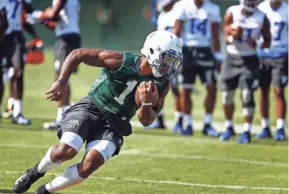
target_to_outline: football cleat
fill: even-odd
[[[214,129],[210,124],[205,124],[203,130],[203,134],[211,137],[218,137],[219,136],[219,132]]]
[[[285,140],[285,136],[286,138],[285,133],[285,132],[284,128],[279,128],[281,129],[277,129],[274,139],[276,141],[281,141]]]
[[[234,128],[232,127],[228,127],[225,132],[220,135],[219,139],[222,141],[228,141],[231,137],[235,135]]]
[[[39,186],[35,193],[36,194],[52,194],[46,189],[45,185],[41,185],[40,188]]]
[[[53,130],[57,129],[58,123],[57,121],[53,121],[51,122],[47,122],[43,124],[43,128],[49,130]]]
[[[239,136],[238,143],[243,144],[249,144],[251,141],[251,136],[250,132],[245,132],[243,133]]]
[[[12,118],[13,113],[13,109],[7,109],[2,113],[2,117],[8,119],[8,118]]]
[[[13,189],[15,193],[23,193],[27,191],[31,186],[32,184],[45,175],[45,173],[39,173],[37,169],[38,165],[38,164],[32,168],[27,170],[22,176],[17,179],[14,185],[14,187]]]
[[[14,117],[13,116],[12,123],[20,125],[30,125],[31,124],[31,120],[25,117],[21,114],[18,114],[18,116]]]
[[[182,130],[181,134],[185,136],[192,136],[193,134],[193,129],[191,125],[187,126],[184,130]]]
[[[261,132],[258,134],[257,133],[256,139],[260,139],[271,138],[272,137],[271,132],[269,127],[264,127],[266,128],[263,128]]]
[[[176,122],[176,123],[173,128],[172,131],[172,132],[177,133],[181,133],[182,131],[182,123],[180,122]]]

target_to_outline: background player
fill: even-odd
[[[212,115],[215,106],[216,96],[217,66],[216,59],[221,61],[219,33],[219,25],[221,21],[220,8],[216,5],[209,1],[197,0],[182,0],[175,5],[174,10],[176,17],[175,29],[174,30],[177,36],[182,38],[183,42],[183,47],[184,61],[182,70],[183,80],[183,88],[181,94],[181,100],[184,124],[184,130],[181,132],[185,135],[192,135],[193,131],[192,123],[193,124],[191,112],[192,106],[191,95],[197,74],[199,76],[202,82],[207,87],[207,95],[205,101],[205,112],[203,133],[210,136],[219,136],[218,132],[211,127]],[[214,55],[211,48],[211,43],[212,43],[215,56]]]
[[[62,64],[71,51],[75,49],[80,48],[81,44],[80,32],[79,25],[79,17],[80,5],[79,0],[53,0],[52,7],[47,8],[43,11],[36,11],[32,14],[30,19],[37,23],[37,22],[42,23],[48,20],[57,22],[55,28],[56,39],[54,51],[55,51],[55,59],[54,63],[55,73],[55,79],[57,80],[59,76]],[[63,97],[58,103],[58,107],[56,120],[48,123],[44,123],[43,127],[47,129],[56,129],[62,117],[63,110],[64,110],[69,106],[70,102],[70,86],[67,82],[65,89]]]
[[[24,74],[25,60],[24,58],[25,54],[25,40],[22,31],[22,13],[23,7],[27,6],[27,1],[17,0],[10,0],[6,2],[6,7],[8,19],[9,26],[6,32],[2,44],[1,42],[2,57],[5,57],[8,66],[13,67],[14,73],[11,79],[11,97],[14,99],[13,104],[14,107],[13,112],[13,117],[12,122],[18,124],[27,125],[31,123],[31,121],[23,116],[22,111],[23,102],[24,82],[23,78]],[[0,97],[4,96],[3,95],[3,91],[2,89]]]
[[[261,94],[260,97],[260,110],[262,118],[261,120],[261,124],[263,128],[260,134],[256,135],[258,139],[267,138],[271,138],[269,115],[269,99],[270,83],[272,83],[274,87],[274,91],[276,102],[277,124],[277,131],[275,136],[275,140],[285,140],[285,127],[286,105],[286,100],[284,96],[284,88],[288,82],[288,4],[281,0],[267,0],[259,5],[259,9],[264,12],[269,20],[271,28],[272,40],[271,48],[268,50],[264,50],[260,52],[261,62],[260,87]]]
[[[256,42],[262,33],[264,41],[261,47],[266,48],[270,47],[271,37],[270,28],[270,24],[264,13],[257,9],[258,0],[240,0],[240,4],[228,8],[224,18],[224,27],[227,55],[226,59],[222,68],[221,81],[223,104],[226,119],[226,131],[220,136],[220,140],[227,140],[234,135],[233,114],[235,110],[234,103],[234,93],[236,88],[240,87],[241,91],[242,107],[242,111],[244,118],[243,133],[239,138],[239,143],[251,143],[250,132],[255,109],[254,92],[258,87],[259,73],[259,61],[256,52]]]
[[[153,122],[164,103],[165,98],[169,90],[170,85],[168,80],[175,76],[182,61],[182,49],[180,40],[174,34],[164,31],[157,31],[152,33],[147,37],[142,52],[142,56],[127,52],[122,53],[114,51],[109,51],[98,49],[78,49],[72,52],[67,58],[64,63],[58,80],[53,84],[52,88],[47,94],[47,98],[53,101],[61,99],[65,89],[65,86],[71,74],[78,66],[82,62],[94,67],[104,67],[103,71],[93,85],[87,97],[71,107],[65,114],[60,124],[61,139],[59,144],[49,149],[43,159],[36,166],[29,170],[16,181],[14,188],[15,193],[22,193],[28,190],[31,185],[45,174],[49,170],[55,168],[64,162],[73,158],[77,154],[85,140],[87,144],[85,156],[79,164],[73,165],[66,169],[64,173],[58,176],[48,184],[40,186],[35,193],[40,194],[47,194],[55,192],[80,183],[101,166],[111,157],[118,154],[123,143],[123,136],[131,135],[132,131],[129,121],[135,114],[138,107],[135,100],[135,92],[138,91],[139,104],[140,108],[138,115],[139,120],[144,126],[148,126]]]
[[[7,13],[6,10],[5,6],[6,4],[6,0],[0,0],[0,43],[1,41],[4,37],[4,35],[8,27]]]

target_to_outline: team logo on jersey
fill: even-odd
[[[74,120],[71,120],[67,123],[65,127],[68,128],[75,128],[75,127],[80,125],[79,122],[80,121],[76,119],[72,119]]]

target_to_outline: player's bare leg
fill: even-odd
[[[226,120],[225,123],[226,131],[220,136],[220,140],[223,141],[229,140],[234,134],[235,136],[234,130],[234,126],[233,117],[235,109],[234,98],[234,90],[230,91],[223,91],[222,94],[223,109],[225,116]]]
[[[176,123],[172,131],[178,133],[182,131],[183,116],[181,104],[181,98],[179,90],[177,87],[172,87],[171,90],[173,94],[174,103],[175,109],[175,121]]]
[[[57,126],[62,118],[62,114],[65,109],[69,106],[70,102],[70,86],[69,82],[67,82],[64,93],[63,97],[59,102],[58,100],[57,107],[57,113],[56,120],[51,122],[44,123],[43,127],[46,129],[56,129],[57,127]],[[55,76],[55,80],[58,80],[59,74],[56,74]]]
[[[12,96],[14,98],[13,103],[13,123],[23,125],[27,125],[31,124],[31,120],[28,120],[30,119],[24,117],[22,113],[23,106],[23,102],[24,84],[24,64],[22,65],[18,65],[14,66],[14,74],[11,80]]]
[[[284,94],[284,88],[282,87],[274,87],[274,92],[276,101],[276,105],[277,121],[277,130],[275,138],[275,140],[285,140],[285,126],[286,108],[286,100]]]
[[[266,138],[270,138],[271,136],[270,128],[269,111],[269,103],[270,87],[261,87],[260,90],[260,105],[261,121],[262,131],[255,137],[258,139]]]
[[[183,88],[181,92],[181,105],[182,111],[184,114],[183,116],[184,128],[182,132],[183,135],[192,135],[193,133],[192,121],[193,122],[191,111],[192,109],[192,101],[191,97],[192,89],[188,87],[189,88]]]
[[[14,187],[14,192],[19,193],[23,193],[27,191],[31,186],[31,185],[39,179],[44,176],[47,171],[55,168],[59,166],[64,162],[68,160],[70,160],[76,156],[78,152],[72,147],[64,143],[60,143],[50,148],[49,148],[46,154],[42,160],[32,168],[27,170],[23,175],[16,180]]]
[[[213,112],[215,107],[216,99],[216,95],[217,89],[216,84],[212,84],[207,86],[207,93],[204,106],[205,106],[205,111],[206,111],[204,119],[204,125],[203,134],[210,136],[215,137],[219,136],[219,134],[212,126]]]

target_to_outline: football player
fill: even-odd
[[[203,134],[216,137],[220,134],[212,127],[212,116],[215,105],[217,86],[216,88],[217,76],[217,61],[221,61],[219,30],[219,26],[221,21],[220,8],[215,4],[209,1],[197,0],[183,0],[175,4],[174,8],[174,12],[176,19],[174,30],[175,34],[183,39],[183,46],[184,62],[182,67],[183,83],[183,88],[181,94],[181,103],[183,115],[184,127],[182,134],[185,135],[193,135],[193,123],[191,111],[192,107],[191,95],[197,75],[199,76],[202,82],[206,86],[207,94],[205,101],[205,112]],[[213,45],[213,50],[212,52],[211,45]]]
[[[261,93],[260,98],[260,110],[262,118],[261,121],[262,129],[261,133],[257,135],[257,139],[269,138],[271,137],[269,115],[269,99],[270,83],[273,84],[276,103],[277,123],[277,129],[276,134],[274,138],[276,141],[285,139],[285,128],[286,106],[286,100],[284,96],[284,88],[288,82],[288,4],[281,0],[267,0],[259,5],[259,9],[264,12],[269,20],[271,28],[272,40],[272,44],[270,49],[260,50],[261,67],[260,82],[260,89]]]
[[[31,23],[45,23],[45,21],[53,21],[57,22],[55,28],[56,39],[54,51],[55,51],[55,58],[54,62],[55,74],[55,79],[57,80],[59,76],[61,67],[65,59],[69,54],[69,53],[75,49],[80,48],[81,44],[81,41],[79,25],[79,15],[80,5],[79,0],[53,0],[52,7],[47,8],[43,11],[34,11],[29,18]],[[70,102],[70,86],[67,82],[65,89],[63,97],[58,103],[57,115],[55,121],[44,123],[43,127],[46,129],[56,129],[62,117],[63,110],[64,110],[69,106]],[[75,72],[77,71],[75,68]]]
[[[227,55],[224,63],[222,67],[221,82],[223,106],[226,119],[226,130],[220,137],[220,141],[229,140],[234,134],[233,114],[235,110],[234,101],[234,94],[237,87],[241,88],[242,112],[244,118],[243,131],[238,140],[239,143],[251,143],[251,138],[250,133],[255,109],[254,92],[259,87],[259,60],[256,54],[256,48],[257,44],[256,42],[261,35],[264,40],[261,46],[263,48],[269,48],[271,41],[270,24],[264,13],[257,8],[258,0],[240,0],[240,4],[228,8],[224,18],[224,29]]]
[[[0,43],[1,41],[4,37],[5,31],[7,30],[8,26],[7,14],[5,6],[6,4],[6,0],[0,0]]]
[[[60,100],[64,94],[65,88],[70,76],[80,63],[84,63],[93,67],[103,67],[103,71],[92,86],[89,95],[71,107],[64,114],[59,127],[59,133],[60,140],[59,144],[49,148],[42,160],[16,180],[14,187],[16,193],[25,193],[35,181],[44,176],[46,172],[59,166],[65,161],[70,160],[76,156],[84,142],[86,142],[86,152],[82,161],[78,164],[73,165],[67,168],[64,173],[58,176],[48,183],[39,187],[35,194],[50,194],[83,182],[90,175],[104,164],[111,157],[118,154],[123,144],[123,136],[129,136],[132,132],[131,126],[129,121],[139,108],[138,117],[140,122],[145,126],[150,125],[156,118],[164,103],[165,98],[169,91],[170,87],[169,80],[177,74],[180,65],[182,61],[182,49],[180,40],[172,33],[165,31],[156,31],[148,35],[148,36],[141,51],[142,55],[126,52],[120,52],[97,49],[77,49],[71,52],[64,62],[58,80],[53,84],[51,90],[47,93],[47,99],[54,101]],[[138,98],[141,103],[137,106],[135,98],[137,90]]]

